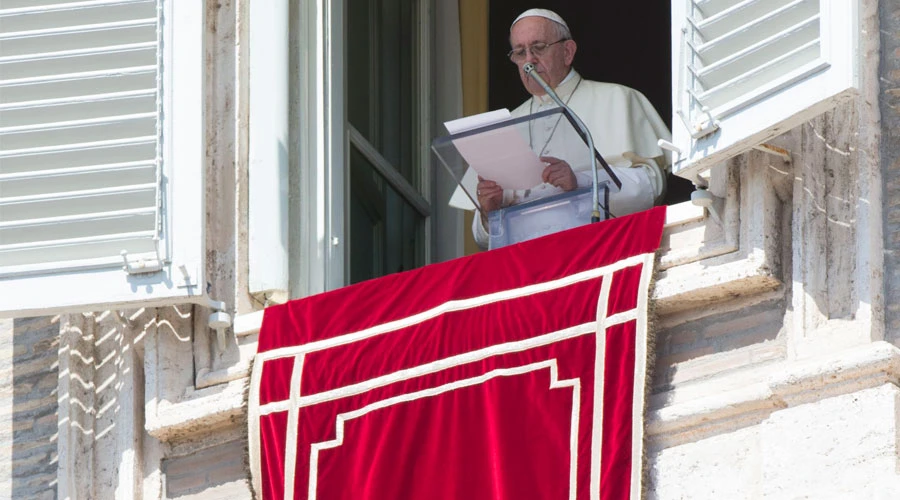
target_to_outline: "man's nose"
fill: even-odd
[[[538,62],[538,57],[534,54],[530,48],[526,48],[526,53],[525,62],[529,62],[535,64]]]

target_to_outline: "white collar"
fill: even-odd
[[[570,69],[570,71],[560,84],[554,89],[558,96],[565,101],[570,94],[574,91],[581,76],[573,69]],[[540,106],[551,103],[553,102],[552,98],[546,93],[540,96],[532,96],[535,100],[537,105]]]

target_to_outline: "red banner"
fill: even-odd
[[[655,251],[660,244],[665,208],[586,226],[509,247],[374,280],[266,309],[250,389],[249,433],[254,486],[262,499],[628,499],[640,495],[648,294]]]

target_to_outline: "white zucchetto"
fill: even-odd
[[[518,16],[512,23],[510,27],[510,32],[515,24],[522,19],[528,17],[540,17],[548,19],[557,23],[563,26],[567,29],[569,29],[567,23],[556,13],[547,9],[534,8],[527,10]]]

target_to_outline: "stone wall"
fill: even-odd
[[[58,371],[59,326],[57,318],[42,317],[0,321],[0,495],[7,491],[11,498],[29,498],[35,500],[54,499],[57,495],[57,424],[58,394],[57,385]]]
[[[884,264],[886,308],[885,316],[886,338],[900,347],[900,2],[880,1],[881,75],[879,92],[881,120],[881,164],[884,183]]]
[[[712,436],[659,450],[651,450],[650,499],[677,499],[726,498],[730,500],[768,498],[863,499],[885,500],[899,497],[900,491],[896,477],[898,446],[897,438],[900,389],[895,384],[885,384],[875,388],[805,404],[775,412],[761,424],[734,429]]]
[[[202,448],[186,455],[167,458],[162,462],[162,469],[165,479],[164,498],[185,500],[192,499],[242,499],[248,497],[246,459],[246,441],[242,439]]]

